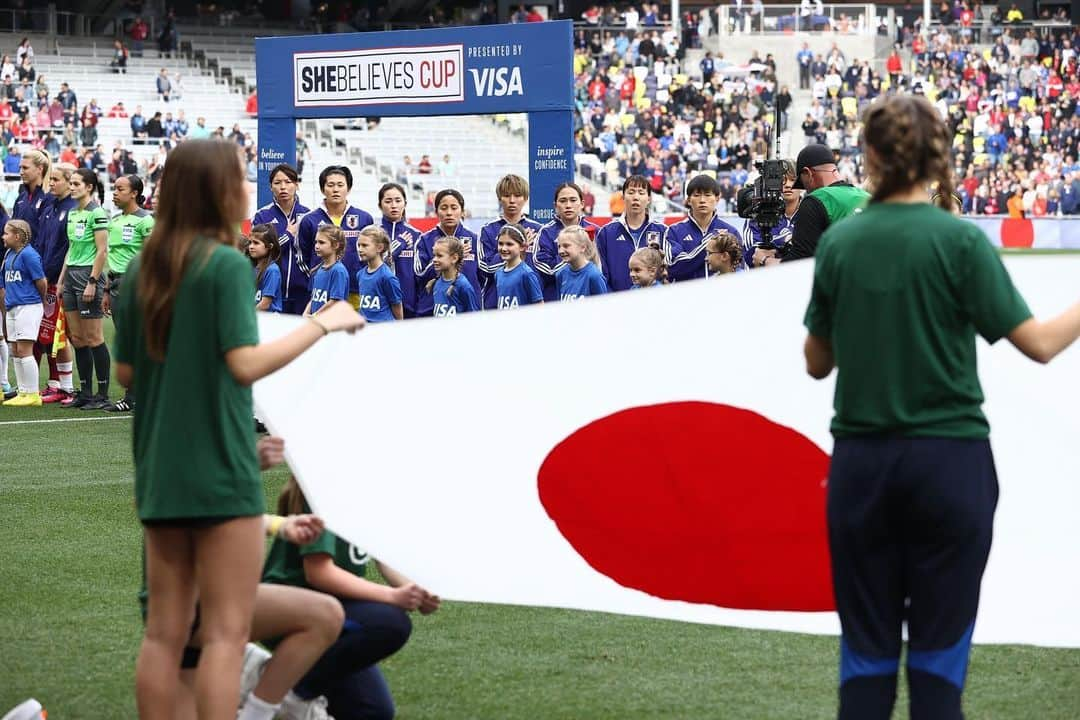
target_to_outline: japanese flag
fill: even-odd
[[[801,349],[813,264],[805,261],[774,269],[556,304],[369,326],[355,336],[333,335],[254,387],[259,417],[286,442],[287,457],[311,505],[331,529],[447,599],[596,610],[723,625],[836,634],[824,514],[833,380],[815,382],[806,375]],[[1080,624],[1075,617],[1080,495],[1080,405],[1074,392],[1080,372],[1080,349],[1069,350],[1047,367],[1036,366],[1004,341],[991,349],[980,341],[980,365],[1002,491],[974,640],[1080,647]],[[1008,258],[1010,273],[1038,317],[1059,312],[1075,299],[1080,257]],[[260,314],[261,337],[271,340],[304,322],[294,317]]]

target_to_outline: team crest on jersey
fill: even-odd
[[[659,246],[661,241],[660,232],[658,231],[648,231],[645,233],[646,245],[650,246],[654,245]]]
[[[345,223],[349,229],[356,229],[358,225],[358,217],[354,215],[346,216]]]

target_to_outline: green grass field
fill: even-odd
[[[838,654],[836,638],[722,628],[583,612],[447,602],[435,616],[414,618],[414,634],[406,647],[383,665],[399,706],[399,717],[406,719],[667,718],[826,718],[834,716]],[[138,609],[140,529],[133,508],[130,418],[56,408],[0,408],[0,509],[0,545],[7,548],[0,575],[0,715],[30,695],[42,701],[53,720],[134,717],[133,668],[142,629]],[[1080,713],[1080,651],[1007,646],[975,646],[965,703],[969,719],[1075,720]],[[286,475],[279,469],[264,475],[268,500],[274,499]],[[903,697],[896,717],[907,717]]]

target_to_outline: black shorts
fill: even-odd
[[[73,312],[78,311],[83,319],[99,319],[103,317],[102,305],[105,289],[105,282],[104,271],[97,281],[94,297],[89,303],[83,299],[83,293],[90,278],[93,266],[74,266],[67,268],[63,290],[62,303],[65,312]]]

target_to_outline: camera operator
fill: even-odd
[[[750,218],[745,221],[741,238],[744,262],[748,268],[762,265],[767,258],[771,258],[792,239],[794,229],[793,218],[800,205],[803,193],[793,188],[796,180],[795,164],[789,160],[782,160],[783,172],[783,198],[785,206],[778,224],[771,230],[771,239],[774,249],[761,248],[762,232],[756,219]]]
[[[766,258],[762,264],[770,264],[780,261],[786,262],[811,257],[815,254],[819,238],[828,227],[846,217],[862,210],[870,197],[867,192],[841,180],[833,151],[823,144],[811,144],[802,149],[797,156],[795,189],[805,189],[809,191],[802,200],[794,220],[794,230],[791,242],[778,252],[776,259]]]

